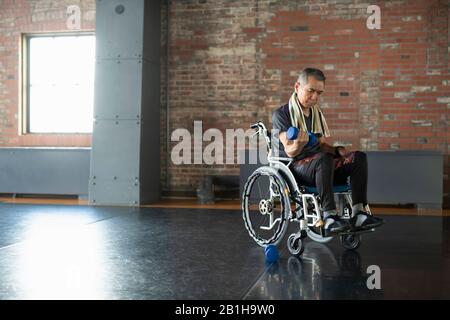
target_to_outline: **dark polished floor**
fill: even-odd
[[[357,252],[345,251],[336,239],[326,246],[307,240],[305,251],[301,259],[290,256],[283,244],[280,248],[280,260],[274,264],[265,264],[264,250],[251,241],[238,211],[198,209],[176,209],[10,204],[2,203],[0,207],[0,299],[295,299],[450,299],[450,217],[395,216],[385,215],[386,224],[374,233],[364,235],[362,245]],[[372,273],[367,271],[368,266],[379,266],[381,289],[368,290],[367,281]]]

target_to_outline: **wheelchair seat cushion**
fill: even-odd
[[[335,193],[346,192],[350,191],[350,186],[346,184],[344,185],[334,185],[333,188],[333,192]],[[303,186],[306,192],[316,194],[318,194],[318,191],[316,187],[308,186]]]

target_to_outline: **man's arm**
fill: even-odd
[[[309,138],[307,133],[299,133],[297,139],[293,140],[287,140],[287,131],[291,125],[289,116],[281,107],[273,113],[272,118],[273,129],[278,130],[279,134],[279,139],[283,145],[285,153],[289,157],[294,157],[298,155],[306,144]]]
[[[284,150],[287,155],[292,158],[298,155],[302,150],[304,146],[308,143],[309,137],[307,133],[305,132],[300,131],[297,138],[294,140],[289,140],[288,141],[286,132],[280,132],[279,134],[279,138],[282,143],[284,147]]]
[[[319,137],[320,147],[323,152],[326,152],[332,154],[336,156],[344,156],[347,152],[345,148],[345,147],[342,146],[334,147],[326,143],[324,137],[321,137],[320,139]]]

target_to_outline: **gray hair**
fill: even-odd
[[[321,70],[314,68],[305,68],[299,75],[298,79],[297,81],[302,85],[308,84],[307,83],[309,75],[310,76],[314,77],[316,80],[325,82],[326,78],[324,74]]]

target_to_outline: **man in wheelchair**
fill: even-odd
[[[323,114],[318,105],[320,96],[324,92],[325,76],[321,70],[312,68],[306,68],[301,72],[295,85],[295,89],[288,104],[282,106],[273,113],[272,121],[274,131],[278,130],[280,143],[280,157],[287,156],[294,159],[291,168],[296,179],[300,185],[316,187],[320,198],[323,214],[325,232],[328,236],[347,231],[360,231],[377,227],[383,224],[383,220],[366,212],[367,198],[368,168],[366,154],[360,151],[348,152],[343,146],[333,147],[325,142],[325,138],[331,136]],[[346,184],[349,176],[353,205],[352,209],[353,215],[350,221],[340,218],[337,214],[333,191],[333,185]],[[297,138],[289,140],[287,133],[290,127],[297,127],[299,131]],[[308,143],[309,139],[308,132],[314,134],[315,138],[313,143]]]

